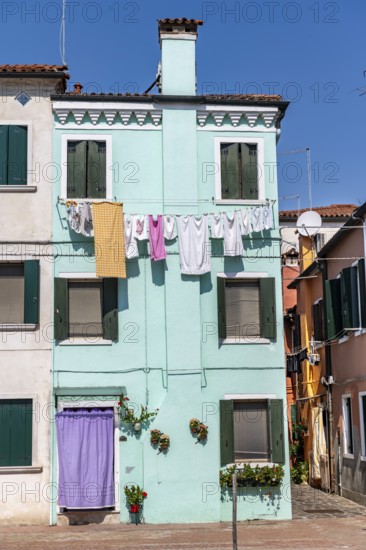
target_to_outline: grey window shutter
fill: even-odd
[[[334,279],[330,280],[326,280],[325,283],[326,315],[327,331],[327,338],[333,338],[341,332],[342,328],[342,315],[341,292],[341,283],[340,279]]]
[[[242,199],[257,200],[258,198],[258,176],[257,153],[257,146],[253,144],[248,144],[240,143],[241,155],[242,184]]]
[[[64,340],[68,338],[68,283],[67,279],[63,278],[55,278],[54,281],[54,336],[55,340]]]
[[[0,125],[0,185],[4,185],[8,184],[8,138],[9,126],[4,125]]]
[[[24,323],[37,324],[39,323],[39,305],[40,283],[40,265],[39,260],[28,260],[24,262]]]
[[[118,340],[118,279],[114,278],[107,278],[103,280],[103,337],[106,339],[116,341]]]
[[[218,329],[219,337],[223,339],[227,338],[226,319],[226,311],[225,288],[225,278],[221,277],[217,277],[217,295],[218,317]]]
[[[92,198],[106,198],[106,143],[97,141],[88,141],[87,166],[87,197]]]
[[[87,176],[87,141],[68,141],[67,162],[67,192],[68,198],[86,198],[87,196],[86,182]]]
[[[360,304],[361,312],[360,310],[361,327],[366,329],[366,287],[365,264],[365,259],[360,259],[358,262],[358,274],[359,280],[360,300]]]
[[[27,185],[27,127],[11,125],[9,127],[8,163],[8,185]]]
[[[234,463],[234,428],[233,424],[234,420],[233,415],[233,400],[220,400],[220,444],[221,466],[225,466],[230,463]]]
[[[358,328],[360,324],[359,319],[358,297],[357,268],[354,266],[342,270],[341,275],[341,290],[342,304],[343,326],[345,330],[354,328]]]
[[[295,315],[294,338],[294,345],[295,349],[297,349],[301,348],[301,316],[298,314]]]
[[[275,289],[275,279],[263,277],[264,278],[260,278],[260,308],[261,330],[261,336],[264,338],[275,339],[277,334],[276,325],[276,312]]]
[[[223,199],[240,199],[242,198],[240,190],[240,168],[239,145],[238,143],[226,143],[221,145],[221,190]]]
[[[270,423],[271,429],[270,428],[271,440],[271,458],[272,462],[277,463],[285,463],[284,440],[284,421],[283,423],[284,416],[283,399],[276,399],[274,400],[269,400]]]

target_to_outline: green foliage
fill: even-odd
[[[291,469],[291,479],[293,483],[298,484],[302,484],[308,481],[309,466],[307,462],[297,462]]]
[[[139,416],[135,416],[133,409],[128,407],[129,406],[125,403],[129,401],[129,398],[122,393],[120,397],[119,403],[121,420],[128,423],[133,424],[146,422],[155,417],[158,413],[158,409],[152,412],[148,412],[148,409],[142,405],[140,407],[140,411],[141,411]]]
[[[245,464],[244,467],[239,469],[236,465],[229,467],[224,470],[220,471],[220,484],[222,488],[232,487],[232,475],[236,470],[237,476],[237,483],[238,487],[258,487],[279,486],[283,480],[284,474],[284,470],[281,465],[269,466],[264,466],[262,467],[258,466],[253,467],[249,464]]]
[[[126,496],[126,500],[128,505],[140,505],[140,507],[143,503],[143,501],[147,496],[147,494],[140,486],[131,484],[133,485],[127,485],[124,487],[124,491]]]

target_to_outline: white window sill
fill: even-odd
[[[360,458],[360,459],[362,462],[366,462],[366,456],[361,455]]]
[[[80,339],[76,338],[75,339],[69,340],[63,340],[58,342],[58,345],[63,346],[105,346],[112,345],[114,341],[110,340],[101,339],[94,341],[89,341],[85,339],[81,338]]]
[[[354,337],[357,337],[366,333],[366,329],[362,328],[361,330],[361,328],[354,333]]]
[[[61,202],[65,202],[63,203],[69,202],[82,203],[86,202],[91,203],[99,203],[108,201],[109,202],[114,202],[114,201],[113,197],[100,198],[96,199],[90,198],[64,198],[60,197],[59,200]]]
[[[273,342],[269,339],[265,338],[257,338],[253,337],[253,338],[248,337],[246,338],[232,338],[220,339],[220,344],[227,344],[232,345],[239,344],[244,345],[242,344],[247,344],[251,345],[256,344],[269,344]]]
[[[37,186],[25,185],[0,185],[0,193],[29,193],[36,192],[37,190]]]
[[[266,205],[269,203],[264,199],[253,200],[235,199],[226,199],[216,198],[215,200],[215,204],[222,205],[228,204],[239,205],[256,205],[254,206],[262,205]]]
[[[338,344],[341,344],[348,341],[349,337],[348,336],[344,336],[338,340]]]
[[[10,324],[0,324],[0,332],[27,332],[36,331],[38,326],[37,324],[12,323],[14,324],[8,323]]]
[[[352,454],[344,453],[343,456],[343,458],[352,459],[354,459],[354,454]]]
[[[42,473],[43,469],[42,465],[38,467],[36,466],[20,466],[18,467],[0,467],[0,475],[15,474],[28,474],[35,473],[33,474]]]

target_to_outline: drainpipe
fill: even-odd
[[[329,479],[330,486],[329,489],[331,493],[335,492],[335,483],[334,450],[334,435],[333,430],[334,426],[333,417],[333,410],[332,389],[333,379],[332,374],[331,351],[330,345],[328,341],[328,327],[325,321],[325,337],[326,341],[325,350],[326,374],[326,380],[324,380],[324,385],[326,386],[327,398],[327,437],[328,457]],[[323,298],[323,318],[327,320],[327,310],[325,286],[325,282],[327,278],[327,267],[326,262],[319,262],[319,266],[322,276]]]

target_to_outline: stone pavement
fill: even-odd
[[[0,527],[0,550],[206,550],[228,550],[232,549],[231,536],[231,525],[227,523],[209,524],[169,525],[102,525],[49,527]],[[326,494],[306,486],[295,486],[293,490],[294,508],[294,521],[263,521],[241,522],[238,526],[238,550],[277,549],[287,550],[300,549],[324,550],[335,549],[366,549],[366,509],[341,497]]]

